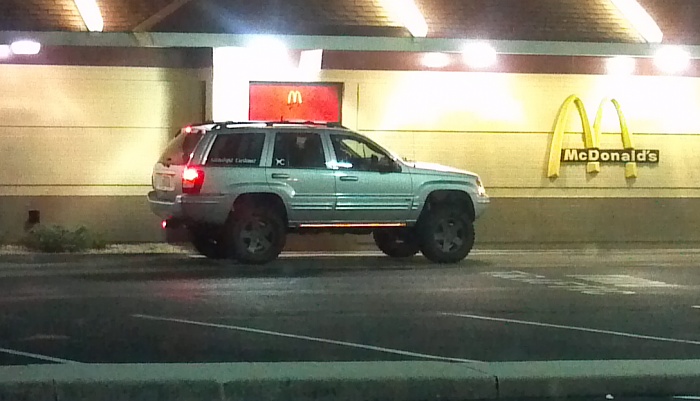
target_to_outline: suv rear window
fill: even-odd
[[[182,132],[173,139],[171,140],[162,154],[158,162],[165,165],[184,165],[189,162],[191,154],[194,150],[197,144],[201,139],[204,133],[200,132],[196,132],[186,133]]]
[[[265,133],[257,133],[226,134],[217,136],[208,156],[206,164],[210,166],[242,166],[252,167],[259,166],[265,138]]]

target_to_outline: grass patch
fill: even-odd
[[[50,253],[75,252],[81,252],[92,249],[105,249],[107,245],[106,241],[99,234],[89,231],[86,227],[82,226],[72,230],[68,228],[56,225],[52,226],[46,226],[38,225],[31,229],[22,240],[21,244],[32,250]]]

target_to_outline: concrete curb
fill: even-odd
[[[107,399],[112,400],[176,400],[344,400],[382,399],[393,400],[466,399],[493,399],[497,395],[495,378],[466,364],[456,364],[436,362],[363,362],[323,363],[305,362],[299,363],[166,364],[130,364],[110,365],[96,364],[46,365],[31,365],[19,367],[0,367],[0,399],[63,400],[73,401]]]
[[[613,395],[618,396],[656,396],[691,395],[700,393],[700,360],[661,360],[657,361],[571,361],[487,363],[479,364],[431,362],[333,362],[181,364],[85,364],[0,367],[0,399],[63,400],[93,400],[98,399],[121,400],[309,400],[426,400],[435,399],[458,400],[479,400],[511,398],[576,397]]]
[[[38,252],[16,253],[0,253],[0,263],[27,264],[54,263],[76,263],[95,260],[109,260],[122,261],[126,259],[148,259],[161,260],[165,258],[186,258],[192,255],[197,255],[195,251],[189,251],[184,250],[154,252],[150,251],[138,252],[131,251],[127,252],[113,252],[101,253],[97,252],[83,253],[44,253]],[[688,256],[700,256],[700,248],[686,248],[678,249],[672,248],[604,249],[504,249],[489,249],[482,248],[473,250],[470,254],[470,258],[486,256],[539,255],[549,256],[566,254],[581,257],[597,257],[601,255],[622,255],[632,253],[639,255],[657,255],[664,252]],[[285,251],[280,255],[280,259],[309,258],[375,257],[385,257],[381,252],[373,249],[365,251]]]
[[[0,263],[7,264],[45,264],[68,263],[78,263],[92,261],[107,262],[111,261],[138,260],[162,260],[165,258],[176,259],[180,259],[188,255],[184,253],[111,253],[107,254],[89,253],[58,253],[54,254],[46,253],[29,253],[27,254],[8,254],[4,255],[0,254]]]
[[[548,397],[560,398],[596,395],[601,397],[607,394],[618,395],[668,396],[679,395],[700,395],[700,360],[611,360],[609,361],[558,361],[536,362],[512,362],[490,363],[485,370],[498,378],[499,398]]]

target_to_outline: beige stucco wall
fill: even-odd
[[[145,194],[150,186],[150,174],[154,160],[177,128],[187,123],[204,118],[203,84],[198,71],[150,68],[37,66],[3,65],[0,68],[0,85],[4,94],[0,98],[0,168],[0,196],[7,195],[134,195]]]
[[[535,244],[574,246],[621,246],[625,243],[697,244],[700,240],[697,230],[700,221],[700,112],[700,78],[636,76],[632,77],[577,75],[360,71],[323,71],[320,80],[345,83],[343,124],[364,133],[409,159],[448,164],[480,173],[492,199],[492,205],[477,225],[477,246],[529,246]],[[556,117],[564,100],[572,94],[579,96],[585,104],[592,124],[600,102],[607,97],[619,100],[638,149],[660,149],[659,165],[640,165],[637,179],[625,179],[624,165],[603,164],[599,174],[587,174],[585,164],[563,164],[558,179],[547,178],[547,160]],[[602,148],[622,148],[617,115],[609,103],[604,113]],[[583,147],[581,121],[572,109],[563,147]]]
[[[674,77],[621,77],[578,75],[351,71],[325,71],[321,80],[345,82],[343,124],[363,132],[408,158],[448,164],[480,173],[492,196],[502,197],[698,197],[700,192],[697,184],[700,180],[700,114],[700,78]],[[640,165],[637,179],[625,179],[624,165],[603,164],[600,174],[587,174],[583,164],[566,164],[562,166],[560,178],[547,179],[546,166],[555,120],[562,102],[573,93],[585,102],[592,123],[601,100],[614,97],[621,103],[637,148],[659,149],[661,153],[659,165]],[[612,105],[607,105],[604,113],[602,148],[622,148],[618,118]],[[564,147],[583,147],[579,114],[571,110],[568,130],[574,133],[565,136]]]
[[[477,227],[477,247],[492,244],[560,243],[565,244],[641,242],[700,242],[700,192],[697,185],[700,168],[700,113],[700,78],[661,77],[609,77],[599,76],[353,71],[324,71],[313,80],[344,82],[343,125],[361,131],[408,158],[452,165],[480,173],[494,202]],[[217,109],[216,97],[204,99],[203,82],[212,79],[202,71],[150,68],[26,66],[0,66],[0,84],[5,88],[0,107],[0,232],[20,233],[27,209],[40,208],[44,222],[66,224],[81,223],[108,233],[110,239],[121,241],[162,240],[155,216],[150,215],[144,197],[150,187],[150,173],[154,161],[175,129]],[[559,179],[545,177],[551,133],[560,104],[572,93],[581,96],[592,118],[601,99],[612,96],[619,100],[635,135],[636,148],[660,149],[662,161],[656,166],[640,165],[638,179],[624,179],[624,166],[604,165],[598,175],[586,174],[584,165],[563,165]],[[301,239],[293,241],[294,249],[303,249],[307,242],[317,249],[365,246],[372,240],[352,237],[322,241]],[[603,147],[621,148],[614,110],[607,109]],[[578,147],[584,145],[580,132],[565,136],[565,146]],[[232,91],[228,101],[247,100],[247,91]],[[578,117],[572,111],[569,131],[581,131]]]
[[[157,238],[158,231],[149,228],[158,224],[143,216],[147,207],[145,196],[150,188],[151,171],[154,161],[174,132],[186,123],[203,119],[205,111],[204,90],[205,73],[197,70],[154,68],[0,65],[0,156],[0,234],[10,238],[20,236],[29,209],[39,209],[42,213],[42,222],[69,225],[85,224],[119,240]]]

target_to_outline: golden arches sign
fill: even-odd
[[[303,103],[303,100],[301,92],[297,90],[291,90],[288,94],[287,100],[287,104],[290,105],[295,104],[299,104],[299,105]]]
[[[659,150],[635,150],[632,134],[629,130],[626,119],[618,101],[614,99],[604,99],[599,105],[593,126],[591,126],[585,106],[579,97],[572,95],[564,101],[559,111],[556,121],[550,148],[547,177],[554,178],[559,177],[561,162],[587,162],[587,173],[600,173],[600,162],[625,162],[625,178],[637,178],[637,162],[646,163],[658,163],[659,157]],[[623,150],[600,150],[603,112],[608,102],[615,106],[620,127]],[[585,149],[562,149],[563,141],[571,107],[576,107],[581,120]]]

